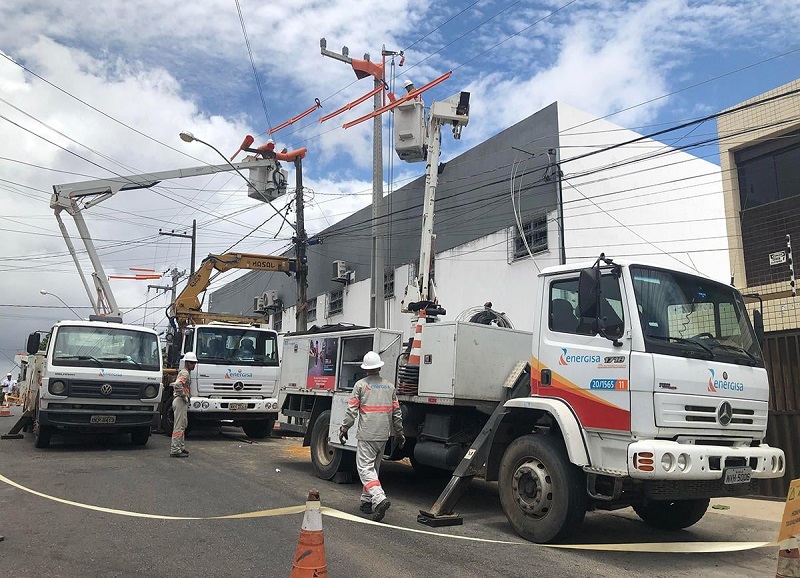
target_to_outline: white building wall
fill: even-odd
[[[730,282],[729,253],[720,170],[718,166],[650,139],[577,160],[569,159],[642,136],[559,102],[559,114],[566,251],[568,261],[596,258],[601,250],[611,257],[642,258],[654,264],[674,267],[678,262],[722,282]],[[606,169],[585,176],[599,168]]]

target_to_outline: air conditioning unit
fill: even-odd
[[[344,283],[349,283],[349,273],[347,267],[347,263],[342,260],[334,260],[332,264],[332,281]]]
[[[269,290],[264,292],[262,297],[263,299],[265,308],[273,307],[280,301],[278,295],[278,290]]]
[[[261,313],[265,311],[265,301],[263,296],[255,296],[253,306],[253,311],[257,313]]]

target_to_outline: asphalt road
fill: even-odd
[[[360,485],[327,483],[314,476],[307,450],[298,438],[273,438],[250,444],[221,435],[218,429],[194,430],[187,438],[188,459],[168,458],[169,438],[155,434],[145,448],[133,447],[126,436],[55,436],[49,450],[35,450],[30,434],[24,440],[0,441],[0,474],[34,490],[68,500],[116,509],[163,515],[206,517],[303,504],[309,489],[319,489],[323,505],[357,515]],[[303,515],[233,520],[171,521],[129,517],[87,510],[45,499],[0,482],[0,567],[0,575],[20,577],[47,576],[83,577],[98,576],[289,576]],[[329,575],[333,577],[379,577],[590,576],[604,577],[775,576],[777,550],[773,548],[718,554],[652,554],[556,550],[530,544],[506,545],[464,541],[354,523],[325,516],[323,521]],[[647,529],[629,509],[615,513],[588,513],[578,543],[670,542],[675,541],[768,541],[775,538],[776,524],[709,512],[697,526],[674,534]],[[431,506],[444,483],[416,479],[409,465],[385,462],[381,478],[393,504],[384,522],[416,529],[426,529],[415,522],[417,510]],[[502,514],[495,484],[474,482],[457,508],[466,518],[463,526],[436,530],[441,533],[497,540],[518,541]],[[15,420],[1,418],[0,431],[6,432]],[[227,427],[226,432],[240,436],[240,430]]]

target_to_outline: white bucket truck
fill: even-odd
[[[87,432],[130,433],[134,445],[145,445],[149,438],[152,425],[158,421],[157,405],[161,396],[162,364],[161,349],[157,333],[151,329],[114,322],[108,318],[91,316],[89,321],[78,320],[58,322],[51,330],[41,366],[41,381],[36,392],[29,392],[26,398],[36,402],[32,412],[36,448],[48,448],[53,432],[65,430]],[[33,333],[28,337],[27,352],[32,356],[36,356],[41,344],[41,334]]]

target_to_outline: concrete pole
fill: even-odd
[[[383,177],[382,154],[382,119],[380,114],[373,119],[373,191],[372,214],[371,277],[370,326],[378,328],[385,328],[384,280],[385,258],[383,231],[384,227],[380,221],[383,213]],[[379,109],[382,105],[382,97],[380,92],[374,96],[374,109]],[[375,79],[375,88],[382,86],[382,81]]]
[[[296,331],[307,331],[307,277],[306,234],[304,226],[304,210],[302,164],[302,159],[298,156],[294,161],[296,173],[296,225],[295,248],[297,263],[296,279],[297,285],[296,326]]]

